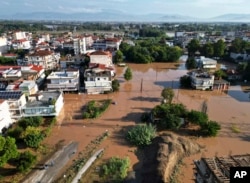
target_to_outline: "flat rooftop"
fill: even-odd
[[[55,99],[56,101],[61,94],[61,92],[59,91],[44,91],[37,94],[34,94],[29,97],[29,99],[33,99],[30,101],[30,100],[26,103],[25,107],[27,108],[36,107],[47,107],[54,104],[51,103],[51,100]]]

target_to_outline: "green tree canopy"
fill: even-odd
[[[161,95],[166,103],[167,103],[171,104],[174,96],[174,92],[173,89],[168,87],[169,88],[164,88],[161,93]]]
[[[41,131],[41,130],[35,127],[28,126],[25,131],[22,135],[25,143],[28,147],[37,148],[38,148],[40,144],[44,138],[44,135]]]
[[[116,52],[114,58],[114,62],[115,64],[119,64],[119,63],[123,62],[123,53],[119,50],[117,51]]]
[[[215,70],[214,75],[215,77],[220,80],[222,77],[226,77],[228,75],[222,70],[220,69],[216,71]]]
[[[131,130],[130,129],[126,135],[126,138],[130,143],[139,147],[143,147],[147,145],[151,144],[152,139],[156,136],[156,127],[151,124],[148,125],[146,124],[142,125],[138,125],[134,127]]]
[[[201,125],[207,122],[208,120],[208,115],[206,113],[197,111],[196,110],[192,110],[188,113],[187,117],[190,122],[196,124]]]
[[[131,80],[133,76],[132,75],[132,71],[128,66],[124,74],[125,81],[126,80],[127,81]]]
[[[200,47],[200,43],[198,39],[193,39],[188,43],[187,47],[188,51],[188,55],[190,56],[194,56],[196,51],[199,51]]]
[[[188,57],[187,62],[186,60],[186,65],[187,69],[193,69],[197,68],[197,63],[194,58],[195,57]]]
[[[116,79],[115,78],[112,82],[112,88],[113,92],[119,91],[120,85],[119,81]]]
[[[36,161],[36,156],[34,155],[29,151],[25,151],[25,152],[20,153],[18,158],[17,159],[18,163],[17,164],[17,170],[21,172],[26,172],[33,166]]]
[[[33,117],[28,117],[22,118],[18,121],[18,125],[23,128],[25,129],[29,126],[37,127],[41,125],[43,120],[43,118],[39,116],[35,116]]]
[[[204,122],[201,126],[201,129],[200,130],[203,135],[208,136],[216,136],[221,128],[220,124],[216,123],[218,122],[213,121],[209,121],[205,123]]]
[[[213,45],[209,42],[205,44],[202,48],[202,52],[205,57],[213,57],[214,53],[214,49]]]
[[[214,44],[214,56],[220,58],[223,56],[224,56],[225,51],[226,47],[226,46],[223,40],[219,40],[215,43]]]
[[[7,164],[7,161],[13,158],[16,158],[18,155],[17,147],[15,141],[15,139],[11,137],[6,137],[0,136],[0,167],[2,167],[6,162]]]
[[[102,166],[102,176],[105,176],[108,182],[122,182],[126,177],[127,176],[127,172],[130,166],[130,162],[129,158],[122,158],[124,159],[117,157],[112,157],[107,163]]]

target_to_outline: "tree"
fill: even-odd
[[[32,117],[27,117],[23,118],[18,121],[18,125],[25,129],[29,126],[37,127],[40,126],[43,120],[43,118],[39,116],[36,116]]]
[[[22,135],[25,143],[28,147],[37,148],[38,148],[40,144],[44,138],[44,134],[38,129],[34,127],[28,126],[24,133]]]
[[[20,153],[19,157],[17,159],[18,163],[17,164],[17,170],[21,172],[26,172],[33,166],[36,161],[36,156],[34,155],[29,151],[25,151],[25,152]]]
[[[129,158],[124,158],[124,159],[116,157],[112,157],[107,163],[102,166],[102,176],[106,176],[106,177],[108,180],[108,182],[119,182],[123,181],[126,177],[127,176],[127,172],[130,166],[130,162]]]
[[[190,76],[186,75],[185,75],[181,77],[180,78],[180,83],[181,87],[187,88],[191,88],[191,83],[192,81]]]
[[[113,92],[119,91],[120,85],[119,81],[116,79],[115,78],[112,82],[112,88]]]
[[[197,68],[197,63],[194,58],[195,57],[189,57],[186,62],[186,65],[187,69],[193,69]]]
[[[218,122],[213,121],[209,121],[205,123],[204,122],[201,126],[201,129],[200,130],[203,135],[208,136],[216,136],[221,128],[220,124],[216,123]]]
[[[196,124],[201,125],[207,122],[208,120],[208,115],[206,113],[193,110],[191,110],[187,115],[188,120],[192,123]]]
[[[221,39],[217,41],[214,45],[214,56],[220,58],[223,56],[224,56],[224,54],[226,46],[223,40],[221,40]]]
[[[200,44],[199,40],[195,39],[192,39],[188,44],[187,46],[188,50],[188,55],[190,56],[194,56],[196,51],[198,51],[200,48]]]
[[[132,70],[128,67],[125,72],[124,75],[125,80],[128,81],[132,79]]]
[[[203,47],[202,51],[204,56],[207,57],[212,57],[214,54],[214,49],[213,45],[209,42],[210,43],[206,43]]]
[[[161,95],[163,98],[165,103],[167,103],[171,104],[174,96],[174,92],[172,88],[164,88],[161,93]]]
[[[114,62],[115,64],[119,64],[119,63],[123,62],[123,53],[119,50],[117,51],[116,52],[114,58]]]
[[[233,52],[237,53],[241,53],[242,51],[242,39],[237,38],[233,40],[232,43],[230,50]]]
[[[2,136],[0,136],[0,167],[1,167],[9,160],[13,158],[16,158],[18,155],[17,147],[15,141],[15,139],[11,137],[6,137],[6,138]]]
[[[156,127],[151,124],[147,124],[143,125],[138,125],[134,127],[130,130],[128,132],[126,135],[126,139],[132,144],[140,147],[144,147],[145,146],[151,144],[152,139],[156,136]]]
[[[224,71],[220,69],[220,70],[215,71],[214,75],[215,75],[216,78],[220,80],[222,77],[226,77],[227,75]]]

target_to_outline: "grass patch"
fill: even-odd
[[[236,124],[232,124],[231,127],[232,132],[235,133],[240,133],[241,132],[239,128]]]

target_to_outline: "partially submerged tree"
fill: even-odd
[[[125,80],[128,81],[132,79],[132,70],[128,67],[125,72],[124,75]]]
[[[119,50],[117,51],[116,52],[114,58],[114,62],[115,64],[119,64],[119,63],[123,62],[123,53]]]
[[[152,139],[156,136],[156,127],[151,124],[146,124],[142,125],[138,125],[134,127],[130,130],[128,132],[126,135],[126,139],[132,144],[141,147],[143,147],[147,145],[151,144]]]
[[[116,182],[121,182],[126,178],[127,174],[127,172],[130,166],[130,162],[129,158],[124,158],[124,159],[116,157],[112,157],[107,163],[102,166],[102,176],[105,176],[107,181]]]
[[[168,103],[171,104],[174,96],[174,92],[173,89],[168,87],[169,88],[164,88],[161,93],[162,98],[163,96],[164,102],[164,103]]]

